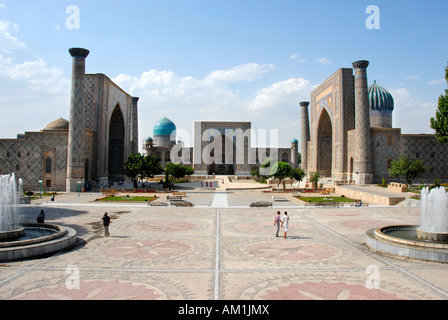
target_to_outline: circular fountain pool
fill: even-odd
[[[23,228],[25,233],[22,237],[12,241],[8,241],[0,242],[0,262],[37,258],[51,255],[58,252],[68,249],[74,246],[76,242],[76,231],[71,228],[55,225],[45,224],[23,223]]]
[[[443,187],[435,188],[431,190],[427,187],[422,189],[420,198],[421,204],[421,223],[419,226],[411,225],[388,226],[366,231],[366,245],[376,251],[398,256],[430,261],[434,261],[448,263],[448,236],[447,219],[448,211],[447,207],[448,203],[448,194]]]

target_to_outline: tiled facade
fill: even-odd
[[[88,54],[88,50],[75,48],[69,50],[73,58],[72,90],[70,108],[70,125],[63,129],[59,128],[51,128],[36,132],[29,132],[19,135],[17,139],[6,139],[0,140],[0,174],[9,174],[14,172],[16,176],[23,179],[25,190],[39,190],[41,186],[39,181],[42,181],[42,189],[50,191],[77,191],[79,187],[78,180],[81,187],[105,186],[111,180],[115,180],[123,177],[122,166],[130,154],[138,152],[138,99],[130,96],[103,74],[84,74],[85,66],[85,59]],[[109,166],[114,160],[122,172],[110,173]]]
[[[302,137],[310,136],[304,147],[302,141],[302,152],[307,151],[307,158],[301,158],[307,162],[301,165],[308,173],[317,171],[326,176],[332,177],[334,181],[339,181],[362,184],[371,182],[359,181],[362,165],[366,165],[366,173],[372,173],[372,183],[381,183],[383,178],[388,182],[401,180],[389,177],[388,168],[391,161],[397,160],[400,156],[405,155],[412,159],[420,159],[431,169],[418,180],[432,182],[436,179],[448,180],[448,144],[439,144],[434,135],[402,134],[401,129],[393,128],[390,123],[392,118],[392,110],[378,120],[378,110],[372,113],[369,108],[370,115],[358,112],[356,108],[356,98],[358,94],[358,105],[366,104],[365,88],[363,84],[363,94],[355,90],[356,68],[353,69],[339,69],[312,92],[309,113],[310,133],[302,124]],[[306,123],[305,115],[302,104],[302,123]],[[368,150],[364,150],[363,146],[369,146]],[[368,122],[370,116],[371,123],[367,126]]]

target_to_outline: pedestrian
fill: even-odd
[[[37,218],[37,223],[41,224],[45,223],[45,215],[44,210],[41,210],[41,211]]]
[[[276,235],[274,236],[278,237],[279,235],[278,236],[280,229],[280,222],[281,224],[280,217],[280,211],[277,211],[277,215],[275,216],[274,225],[275,227],[276,225]]]
[[[110,218],[108,215],[107,211],[102,218],[103,224],[104,229],[105,237],[109,237],[110,236],[109,232]]]
[[[55,196],[53,193],[51,200],[53,203],[55,200]]]
[[[286,211],[285,213],[284,211],[284,215],[282,219],[282,226],[284,229],[284,237],[286,240],[286,236],[288,231],[289,221],[289,217]]]

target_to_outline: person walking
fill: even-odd
[[[277,211],[277,215],[275,216],[274,225],[275,227],[276,225],[276,235],[274,236],[278,237],[279,235],[281,221],[280,218],[280,211]]]
[[[104,229],[105,237],[109,237],[110,236],[109,232],[110,218],[108,215],[107,211],[102,218],[103,224]]]
[[[288,212],[284,212],[284,216],[282,218],[282,226],[284,230],[284,237],[286,240],[287,231],[288,233],[289,221],[289,217],[287,213]]]

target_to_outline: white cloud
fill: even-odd
[[[411,75],[409,76],[408,76],[404,79],[409,80],[418,80],[420,77],[417,75]]]
[[[9,21],[0,20],[0,51],[5,52],[9,52],[13,50],[18,50],[27,48],[23,42],[19,41],[17,37],[12,34],[18,33],[19,29],[18,25]]]
[[[295,53],[291,55],[290,58],[290,59],[300,63],[302,63],[306,61],[306,59],[300,57],[300,55],[296,53]]]
[[[435,80],[433,80],[428,82],[429,85],[439,85],[444,83],[445,81],[446,83],[446,79],[442,78]]]
[[[213,72],[204,79],[204,83],[210,84],[219,83],[249,82],[253,81],[259,78],[264,74],[275,69],[274,65],[270,64],[265,64],[261,65],[254,63],[249,63],[241,65],[232,68],[228,70],[218,70]]]
[[[437,102],[426,102],[413,94],[405,87],[401,87],[391,91],[390,92],[394,98],[395,105],[395,109],[393,113],[393,126],[396,128],[401,128],[403,134],[433,133],[433,131],[430,127],[430,118],[434,116],[437,105]],[[417,133],[415,128],[419,128]]]
[[[285,103],[296,103],[300,96],[309,96],[310,93],[315,87],[311,85],[309,81],[302,78],[292,78],[287,80],[275,83],[270,86],[259,91],[256,97],[250,102],[249,107],[250,110],[258,111],[265,109],[280,107]]]
[[[316,62],[320,63],[320,64],[325,66],[326,65],[332,64],[331,63],[331,61],[324,57],[319,58],[315,59]]]

